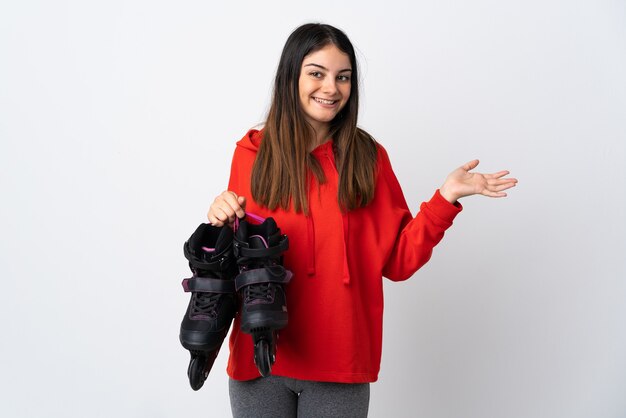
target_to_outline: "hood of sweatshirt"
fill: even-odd
[[[236,145],[245,149],[251,150],[256,153],[260,146],[262,140],[263,134],[263,130],[250,129],[242,139],[238,141]]]

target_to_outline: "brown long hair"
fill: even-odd
[[[273,210],[279,207],[288,210],[291,202],[294,210],[308,214],[308,186],[311,172],[321,184],[326,180],[317,160],[307,151],[314,140],[313,130],[306,120],[299,99],[299,80],[302,62],[307,55],[331,44],[348,55],[352,66],[351,93],[346,105],[331,122],[329,135],[333,140],[333,150],[339,175],[338,201],[342,210],[350,210],[367,205],[374,197],[377,152],[375,140],[365,131],[357,127],[359,99],[358,94],[358,70],[354,49],[349,39],[341,30],[327,24],[306,24],[297,28],[289,37],[283,49],[276,74],[272,101],[265,125],[262,141],[252,170],[251,189],[253,200]]]

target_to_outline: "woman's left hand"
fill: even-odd
[[[467,163],[450,173],[446,179],[440,190],[441,195],[451,203],[455,203],[459,198],[476,194],[497,198],[508,196],[503,191],[517,185],[517,178],[502,178],[510,173],[507,171],[500,171],[492,174],[470,173],[469,171],[475,168],[480,163],[477,159]]]

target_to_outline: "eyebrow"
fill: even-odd
[[[308,63],[310,64],[306,64],[305,67],[309,66],[313,66],[324,70],[326,71],[330,71],[327,68],[321,65],[313,63]],[[339,73],[340,73],[348,71],[352,72],[352,70],[351,68],[347,68],[339,71]]]

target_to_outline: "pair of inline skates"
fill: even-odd
[[[216,227],[209,224],[201,224],[184,245],[184,253],[193,274],[191,278],[182,280],[185,292],[191,292],[191,299],[181,325],[180,340],[184,348],[190,351],[191,359],[188,368],[188,377],[193,390],[199,390],[206,380],[237,311],[241,314],[241,331],[253,335],[255,364],[263,377],[270,375],[275,359],[277,331],[287,325],[288,319],[284,286],[290,281],[292,274],[282,266],[282,253],[288,249],[287,235],[282,235],[273,218],[262,219],[248,213],[247,215],[262,223],[257,224],[236,220],[234,230],[228,226]]]

